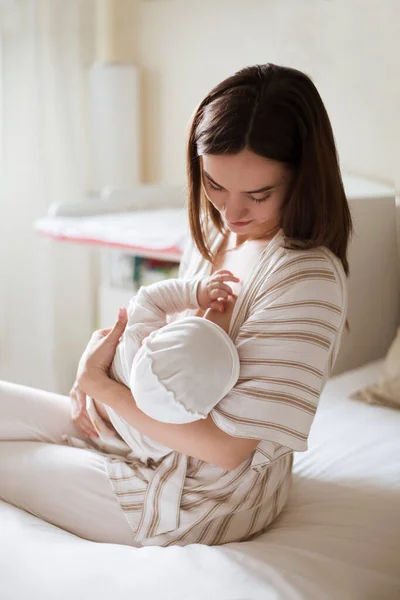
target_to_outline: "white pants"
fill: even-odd
[[[0,381],[0,499],[18,507],[78,536],[94,541],[135,546],[133,539],[134,535],[114,494],[107,473],[104,456],[93,451],[62,445],[61,436],[66,434],[88,440],[73,424],[70,415],[70,401],[68,397],[40,390]]]

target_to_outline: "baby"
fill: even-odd
[[[226,282],[240,282],[230,271],[221,270],[208,277],[185,279],[171,279],[141,287],[129,304],[127,327],[118,345],[110,371],[111,377],[130,388],[137,405],[145,414],[159,421],[169,423],[186,423],[205,418],[214,407],[234,385],[238,379],[240,364],[236,348],[228,334],[229,323],[222,318],[221,325],[215,322],[215,311],[209,309],[217,308],[222,311],[225,303],[231,302],[235,299],[232,289]],[[150,455],[154,458],[165,456],[171,450],[136,432],[135,437],[131,433],[131,426],[112,409],[104,404],[98,412],[92,398],[87,398],[87,411],[100,437],[99,443],[104,442],[116,450],[126,450],[128,446],[140,458],[146,459]],[[114,429],[108,426],[99,413],[105,410]],[[197,314],[176,318],[179,313],[197,310]],[[196,315],[206,310],[203,317]]]

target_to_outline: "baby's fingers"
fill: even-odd
[[[231,292],[225,291],[227,290],[222,290],[219,288],[215,288],[211,290],[209,295],[210,297],[210,299],[217,300],[220,298],[224,298],[224,299],[228,298],[230,292],[232,295],[232,290]]]
[[[224,312],[225,309],[224,302],[215,300],[210,303],[210,308],[216,310],[220,312]]]
[[[228,285],[224,283],[217,281],[210,284],[210,290],[219,290],[220,292],[224,291],[228,294],[233,295],[233,293],[232,288]]]
[[[227,270],[221,270],[216,272],[215,271],[213,278],[217,281],[221,282],[225,281],[240,282],[239,278],[233,275],[233,273]]]

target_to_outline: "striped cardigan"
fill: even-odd
[[[173,451],[158,462],[145,464],[130,454],[123,457],[103,449],[111,485],[133,533],[135,546],[155,545],[164,546],[197,543],[215,545],[251,539],[264,531],[285,506],[290,486],[293,451],[307,451],[307,441],[321,392],[337,357],[347,311],[347,290],[345,274],[341,262],[328,249],[296,250],[285,249],[283,232],[279,231],[260,255],[260,259],[249,274],[237,299],[231,319],[229,333],[238,350],[241,368],[238,382],[210,413],[216,425],[229,435],[260,440],[258,446],[238,468],[229,471]],[[211,264],[201,257],[193,243],[189,242],[181,261],[180,276],[188,278],[211,274]],[[211,248],[214,252],[222,241],[221,233],[214,231]],[[195,313],[194,309],[172,316],[171,321]]]

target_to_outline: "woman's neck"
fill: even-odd
[[[279,223],[274,225],[267,230],[261,233],[255,235],[249,234],[229,234],[229,237],[231,237],[233,244],[235,248],[240,246],[251,241],[260,241],[269,242],[276,234],[279,231],[280,227]]]

